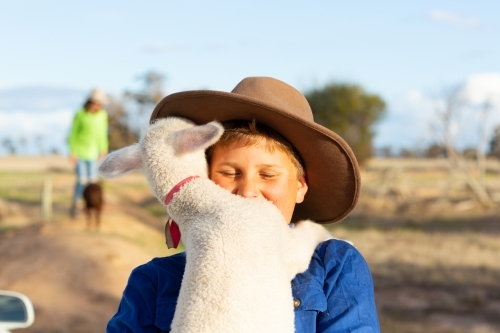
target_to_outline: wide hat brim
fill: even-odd
[[[287,139],[299,153],[304,163],[308,187],[308,191],[303,202],[296,205],[291,221],[310,219],[322,224],[334,223],[340,221],[352,211],[358,200],[360,189],[360,179],[359,168],[354,154],[346,142],[335,133],[312,121],[312,112],[310,120],[303,116],[292,113],[276,103],[251,96],[235,93],[236,88],[231,92],[225,92],[209,90],[200,90],[180,92],[169,95],[159,102],[151,116],[151,123],[156,119],[171,116],[184,117],[198,124],[203,124],[215,120],[221,122],[232,120],[250,120],[254,119],[274,129]],[[278,80],[270,78],[263,78],[276,81],[290,88],[295,89]]]

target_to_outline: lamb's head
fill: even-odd
[[[173,117],[159,119],[148,127],[141,137],[138,143],[110,153],[103,161],[99,168],[100,175],[106,178],[115,177],[135,169],[142,169],[146,176],[150,186],[158,199],[163,202],[168,192],[178,183],[187,177],[196,176],[207,178],[207,163],[205,157],[205,150],[219,139],[223,132],[223,128],[218,122],[211,122],[207,124],[198,126],[186,119]]]

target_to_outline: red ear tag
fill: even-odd
[[[166,224],[165,229],[165,233],[166,243],[168,248],[177,248],[181,238],[180,230],[177,224],[171,219],[169,219]],[[183,185],[195,179],[200,178],[199,176],[190,176],[181,181],[170,190],[165,199],[165,205],[169,205],[175,193],[177,193]]]
[[[169,219],[166,224],[165,229],[165,235],[166,243],[168,248],[177,248],[181,238],[181,235],[179,227],[172,219]]]

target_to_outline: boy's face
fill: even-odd
[[[304,176],[298,179],[296,169],[288,155],[277,149],[271,153],[266,147],[264,142],[249,146],[244,146],[236,141],[223,149],[217,146],[214,148],[209,169],[210,179],[220,186],[235,194],[249,198],[262,197],[273,203],[282,213],[286,221],[290,223],[295,205],[303,201],[308,188]]]

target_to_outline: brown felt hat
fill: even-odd
[[[287,139],[299,153],[304,163],[308,188],[304,201],[296,206],[291,221],[310,219],[322,224],[338,222],[348,215],[356,205],[360,191],[360,179],[359,168],[354,154],[346,142],[334,132],[314,122],[312,111],[305,97],[297,90],[284,82],[268,77],[249,77],[244,79],[230,92],[203,90],[188,91],[171,94],[162,99],[155,108],[151,116],[151,122],[158,118],[173,116],[183,117],[202,124],[215,120],[222,122],[233,120],[249,120],[253,119],[274,129]]]

